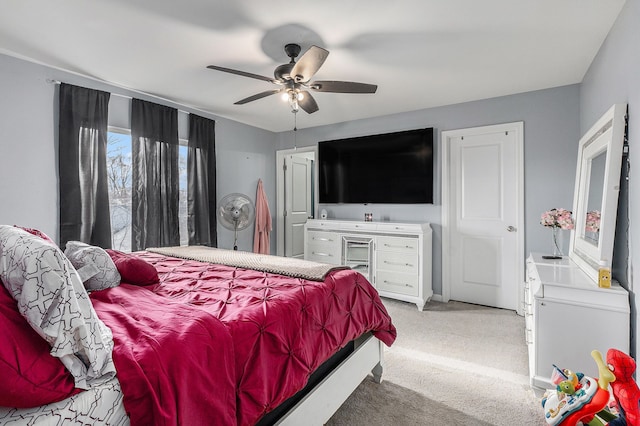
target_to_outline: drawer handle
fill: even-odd
[[[382,262],[386,264],[393,265],[406,266],[413,267],[413,265],[409,263],[395,262],[393,262],[387,261],[386,260]]]
[[[386,247],[393,248],[405,248],[412,249],[413,247],[409,245],[395,245],[384,243],[385,248]]]
[[[330,257],[333,255],[329,254],[320,252],[313,252],[311,253],[315,255],[322,256]]]
[[[412,288],[413,286],[413,285],[405,283],[391,282],[393,281],[384,280],[384,283],[387,284],[397,286],[409,287]]]
[[[312,239],[316,241],[322,241],[333,242],[334,240],[329,238],[313,237]]]

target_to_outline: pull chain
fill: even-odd
[[[294,134],[294,150],[297,150],[297,110],[293,110],[292,112],[294,113],[294,130],[293,128]]]

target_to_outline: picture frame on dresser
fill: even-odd
[[[601,261],[611,266],[615,233],[618,200],[624,143],[627,104],[615,104],[586,132],[579,142],[573,209],[575,227],[571,234],[569,257],[594,281],[598,281],[598,271]]]

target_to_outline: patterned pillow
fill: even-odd
[[[104,249],[81,242],[77,241],[68,241],[64,254],[69,259],[80,275],[85,287],[89,291],[102,290],[108,288],[115,287],[119,285],[121,281],[121,277],[114,263],[111,258]],[[87,270],[91,272],[85,274]]]
[[[101,383],[115,376],[115,369],[112,359],[113,341],[111,331],[98,317],[75,269],[59,248],[21,229],[6,225],[0,225],[0,280],[17,302],[18,310],[36,332],[48,342],[51,347],[51,355],[60,359],[74,377],[76,387],[86,389],[95,383]]]

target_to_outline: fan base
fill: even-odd
[[[285,52],[289,58],[293,59],[292,60],[298,56],[301,50],[301,49],[300,45],[293,43],[289,43],[291,44],[286,44],[284,48]]]

